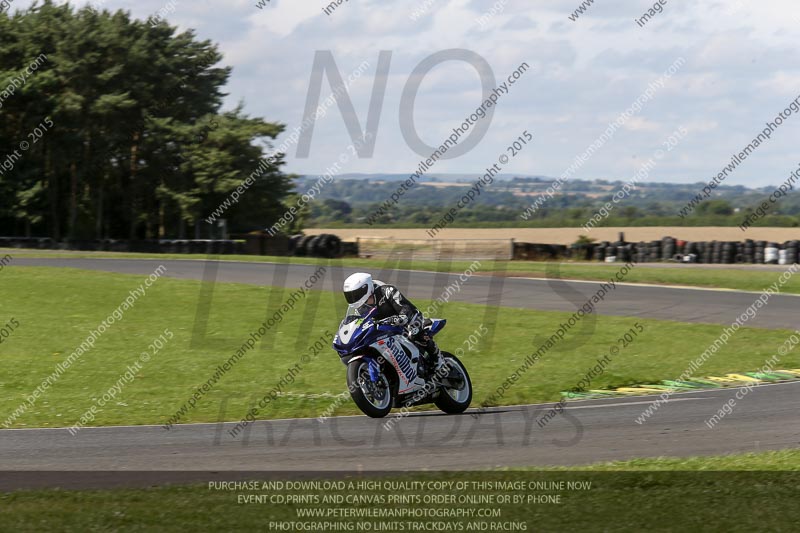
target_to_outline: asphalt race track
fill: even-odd
[[[21,471],[165,471],[166,481],[183,479],[180,471],[388,471],[491,468],[501,466],[576,465],[641,457],[707,455],[800,447],[800,381],[757,386],[711,430],[704,423],[735,395],[736,388],[677,393],[648,420],[640,425],[634,421],[653,400],[653,395],[570,402],[568,409],[545,424],[536,424],[553,405],[495,407],[477,416],[474,409],[455,417],[438,412],[416,413],[400,419],[387,431],[385,421],[356,416],[332,418],[322,422],[316,419],[258,421],[233,438],[228,432],[236,423],[178,425],[169,430],[159,426],[84,428],[73,437],[65,428],[0,430],[0,471],[19,471],[17,476],[0,475],[0,489],[37,485],[36,476],[22,475]],[[722,324],[731,322],[758,297],[753,293],[652,286],[618,285],[597,308],[600,314]],[[148,275],[160,264],[167,266],[166,276],[185,279],[299,287],[318,267],[293,264],[288,269],[277,264],[178,260],[53,259],[15,258],[15,266],[65,267]],[[599,283],[513,278],[473,276],[451,300],[532,309],[573,311],[599,288]],[[396,283],[413,298],[433,298],[459,276],[415,271],[399,271],[383,280]],[[795,329],[799,299],[793,295],[773,296],[749,326]],[[329,267],[320,289],[338,291],[342,280],[355,269]]]
[[[690,322],[729,325],[757,298],[757,294],[737,291],[682,288],[635,284],[618,284],[596,308],[597,314]],[[96,259],[31,258],[17,257],[14,266],[36,266],[65,267],[144,275],[150,274],[161,263],[167,268],[164,276],[186,279],[291,287],[300,287],[319,267],[310,265],[189,260]],[[496,305],[515,308],[574,312],[601,287],[599,282],[557,280],[554,272],[553,279],[537,279],[474,275],[449,300],[459,302]],[[434,299],[440,296],[445,287],[458,281],[459,274],[393,270],[372,272],[374,277],[396,285],[412,299]],[[777,295],[770,297],[768,305],[760,309],[755,318],[748,321],[748,327],[791,329],[797,328],[796,312],[800,304],[800,295]],[[325,279],[315,285],[316,289],[339,291],[345,278],[359,269],[351,268],[327,267]],[[781,273],[775,272],[776,282]]]
[[[28,429],[0,431],[0,462],[4,470],[134,471],[161,470],[162,480],[186,478],[182,471],[336,471],[464,470],[508,466],[573,465],[638,457],[705,455],[789,448],[800,446],[800,381],[758,386],[711,430],[704,422],[735,394],[734,388],[676,394],[642,425],[633,422],[654,398],[643,396],[575,402],[541,429],[537,423],[551,405],[499,407],[474,417],[475,409],[456,417],[437,412],[415,413],[398,420],[390,430],[383,429],[386,421],[357,416],[333,418],[323,422],[313,418],[254,422],[249,433],[229,436],[233,423],[181,425],[167,431],[161,426],[86,428],[73,436],[65,429]],[[36,476],[0,477],[0,491],[15,486],[37,486]],[[72,480],[80,486],[81,474],[75,474]]]

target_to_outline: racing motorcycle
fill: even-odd
[[[350,305],[333,341],[333,346],[346,366],[348,389],[353,400],[363,413],[370,417],[383,418],[394,408],[432,403],[447,414],[460,414],[469,407],[472,397],[472,385],[466,369],[455,355],[442,351],[445,363],[426,378],[419,375],[422,362],[422,349],[405,335],[403,327],[392,325],[390,320],[374,320],[375,307],[362,316],[355,307]],[[443,329],[446,323],[446,319],[427,319],[423,326],[429,335],[434,336]]]

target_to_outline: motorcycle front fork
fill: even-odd
[[[374,383],[378,382],[380,375],[380,367],[374,359],[370,358],[368,361],[368,368],[370,379]]]

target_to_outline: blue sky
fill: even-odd
[[[400,96],[412,70],[426,57],[443,49],[462,48],[476,52],[489,63],[499,82],[525,61],[532,67],[496,106],[487,134],[475,148],[461,157],[437,162],[435,173],[481,174],[526,129],[534,135],[534,142],[504,168],[505,173],[557,176],[681,56],[685,64],[574,174],[578,178],[627,179],[679,128],[689,132],[658,164],[646,181],[692,182],[710,179],[800,93],[800,6],[787,0],[679,2],[672,0],[643,28],[635,22],[654,2],[598,0],[573,22],[568,17],[581,3],[575,0],[449,0],[349,0],[326,16],[322,0],[270,0],[262,10],[256,7],[257,0],[199,1],[142,0],[135,2],[104,1],[108,9],[123,8],[142,18],[164,9],[175,11],[166,18],[181,28],[195,28],[199,36],[217,42],[234,71],[228,87],[228,108],[243,100],[247,113],[296,127],[302,120],[315,51],[330,49],[344,77],[367,60],[371,68],[348,88],[359,120],[365,125],[380,50],[392,50],[392,59],[373,157],[348,159],[341,172],[412,173],[421,158],[406,143],[399,128]],[[430,145],[440,144],[481,102],[481,85],[474,67],[451,60],[436,67],[423,79],[413,114],[420,137]],[[800,116],[793,116],[726,181],[730,184],[761,186],[782,182],[800,162],[797,146]],[[309,158],[298,159],[290,148],[286,171],[305,174],[321,173],[351,144],[342,116],[335,105],[316,123]],[[327,81],[323,82],[322,98],[331,93]],[[495,6],[496,15],[478,23]],[[16,0],[16,8],[31,4]]]

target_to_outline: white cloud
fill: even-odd
[[[512,169],[520,173],[558,175],[595,137],[680,55],[687,63],[580,171],[580,178],[606,178],[629,173],[631,157],[651,153],[672,130],[684,124],[692,134],[653,171],[650,179],[693,181],[710,175],[800,91],[800,58],[796,53],[800,21],[795,2],[742,0],[687,3],[671,2],[643,29],[633,21],[653,2],[597,2],[575,22],[568,19],[580,0],[550,0],[546,3],[511,0],[482,27],[475,21],[498,0],[431,0],[429,10],[413,22],[409,16],[428,0],[353,0],[342,4],[329,16],[321,10],[331,0],[271,0],[263,10],[255,7],[257,0],[194,3],[179,0],[171,22],[219,43],[227,61],[234,69],[228,89],[228,107],[245,98],[247,112],[294,126],[301,121],[315,51],[331,50],[344,76],[366,59],[372,66],[349,91],[361,124],[365,123],[379,50],[391,50],[393,54],[374,158],[349,162],[347,172],[405,172],[414,169],[420,157],[407,147],[397,125],[400,95],[412,70],[428,55],[447,48],[467,48],[487,59],[499,81],[524,61],[534,67],[497,105],[491,129],[479,146],[462,158],[438,162],[437,171],[478,172],[524,129],[532,130],[537,140]],[[450,61],[434,69],[424,80],[414,113],[420,135],[431,144],[442,138],[481,98],[476,74],[473,68]],[[786,162],[795,160],[799,116],[781,129],[743,168],[740,179],[751,184],[772,183],[784,175]],[[333,107],[315,128],[310,159],[298,160],[289,153],[289,172],[321,172],[350,142],[338,108]],[[129,9],[140,19],[158,11],[168,0],[142,0],[135,3],[107,0],[107,7]],[[16,8],[31,5],[30,0],[15,0]],[[323,86],[323,98],[330,92],[327,82]]]

